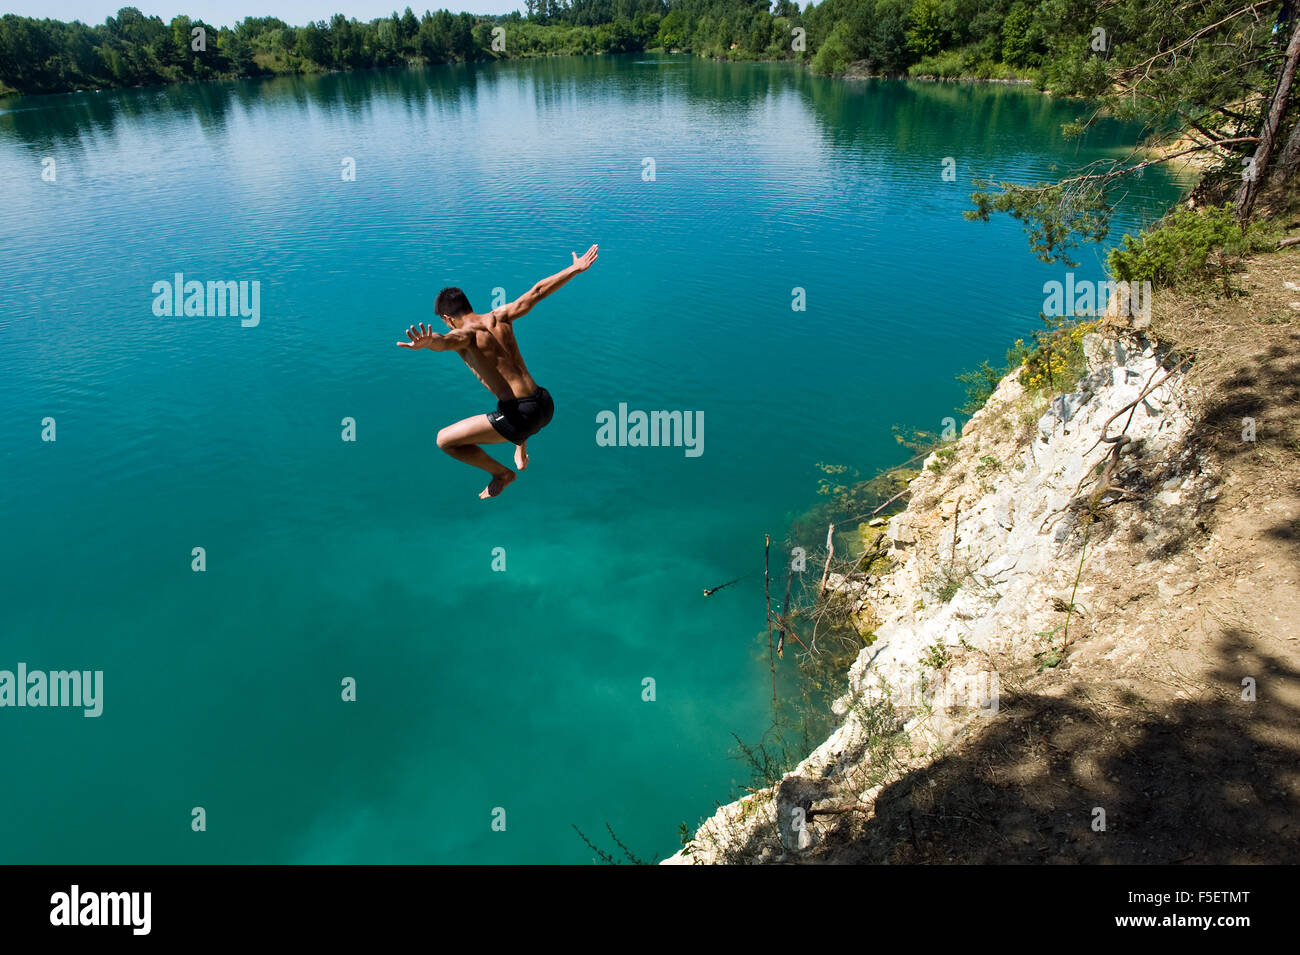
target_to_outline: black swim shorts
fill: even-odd
[[[548,424],[552,419],[554,407],[550,393],[544,388],[539,388],[535,393],[526,397],[498,401],[498,410],[488,414],[488,419],[494,429],[507,440],[515,444],[521,444]]]

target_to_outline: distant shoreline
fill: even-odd
[[[658,54],[666,56],[684,56],[731,64],[758,63],[785,63],[802,67],[804,71],[823,78],[856,81],[874,80],[909,81],[928,83],[966,83],[1032,87],[1049,96],[1050,91],[1039,89],[1033,80],[1025,77],[1013,78],[982,77],[973,75],[946,77],[931,74],[919,75],[873,73],[850,70],[840,74],[815,74],[808,63],[790,58],[772,59],[737,59],[692,53],[687,51],[654,48],[610,54],[603,51],[550,53],[531,51],[493,58],[436,62],[416,61],[380,66],[361,66],[347,69],[333,68],[315,70],[275,71],[234,75],[221,75],[156,83],[81,87],[63,90],[35,92],[18,90],[0,85],[0,108],[7,101],[22,98],[108,92],[124,90],[154,90],[213,82],[228,82],[248,80],[267,80],[289,77],[313,77],[371,72],[424,69],[434,67],[485,64],[540,59],[579,58],[583,57]]]

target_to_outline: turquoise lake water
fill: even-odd
[[[0,580],[0,670],[103,670],[103,711],[0,707],[0,862],[590,862],[574,825],[603,844],[606,823],[640,856],[670,855],[681,823],[693,826],[749,779],[730,734],[753,740],[768,724],[769,681],[760,574],[704,600],[700,591],[761,567],[763,533],[779,538],[815,500],[820,461],[872,472],[901,458],[891,425],[935,428],[964,398],[954,376],[1038,328],[1043,283],[1065,272],[1035,261],[1014,221],[964,222],[975,175],[1027,181],[1122,150],[1124,129],[1104,127],[1079,146],[1058,131],[1079,109],[1018,87],[831,81],[783,64],[729,64],[640,56],[561,59],[0,100]],[[555,421],[531,443],[532,467],[496,501],[476,499],[486,478],[436,449],[437,429],[494,404],[455,356],[396,349],[405,326],[429,318],[436,291],[456,283],[485,311],[499,286],[512,299],[597,241],[601,260],[517,324],[529,370],[555,396]],[[596,415],[628,408],[704,412],[703,450],[597,446]],[[185,278],[260,282],[260,319],[155,316],[153,284]],[[1177,193],[1171,181],[1149,173],[1122,206],[1116,234],[1152,219]],[[1100,277],[1099,252],[1085,247],[1078,276]],[[193,808],[206,810],[206,832],[191,831]],[[941,180],[944,157],[955,159],[956,183]],[[191,570],[193,548],[205,548],[206,571]],[[791,310],[795,287],[805,290],[807,311]],[[57,440],[42,441],[43,419],[54,418]],[[344,679],[356,680],[356,702],[342,701]]]

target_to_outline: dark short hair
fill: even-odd
[[[455,318],[472,312],[473,310],[466,295],[459,287],[448,287],[441,290],[437,295],[434,306],[436,314],[449,316]]]

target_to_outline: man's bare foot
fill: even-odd
[[[498,496],[506,486],[515,480],[517,476],[515,473],[507,470],[502,475],[497,475],[479,495],[480,499],[485,499]]]
[[[517,468],[521,471],[526,469],[528,465],[528,455],[526,449],[526,442],[517,445],[515,452],[514,458]]]

